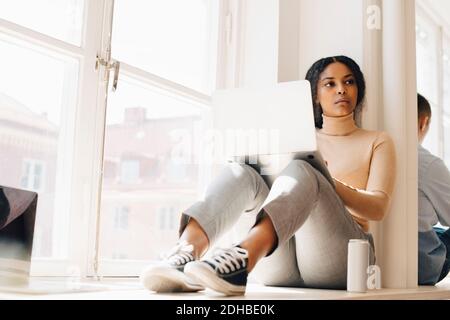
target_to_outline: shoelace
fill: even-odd
[[[193,245],[192,245],[185,241],[181,241],[183,242],[178,243],[174,248],[165,255],[165,257],[168,261],[170,264],[181,265],[194,260],[193,253],[194,249]]]
[[[223,274],[233,272],[238,269],[242,267],[246,267],[246,258],[248,258],[248,253],[245,249],[238,247],[233,247],[227,249],[217,248],[214,252],[213,256],[206,261],[214,266],[215,270]]]

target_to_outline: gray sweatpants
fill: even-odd
[[[353,219],[333,187],[325,177],[304,160],[293,160],[277,177],[270,188],[254,169],[247,165],[235,163],[230,163],[208,187],[204,198],[194,204],[183,213],[180,228],[180,235],[191,217],[197,221],[207,234],[211,245],[237,222],[242,213],[253,214],[257,222],[265,213],[269,216],[274,226],[278,239],[278,246],[271,254],[260,260],[250,275],[264,285],[342,289],[346,289],[347,263],[347,248],[349,239],[367,239],[370,243],[370,265],[375,259],[372,235],[365,233]]]

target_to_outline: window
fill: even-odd
[[[439,52],[438,47],[438,30],[431,20],[418,16],[416,23],[416,42],[417,76],[417,86],[418,92],[424,96],[430,103],[432,111],[432,122],[428,133],[423,143],[424,147],[436,155],[441,156],[441,122],[439,100],[439,94],[438,57],[437,52]]]
[[[447,27],[445,20],[439,11],[440,4],[433,5],[432,1],[421,1],[418,5],[416,10],[417,18],[416,36],[417,48],[417,79],[418,91],[424,95],[430,102],[432,109],[432,116],[430,130],[423,143],[424,147],[445,161],[450,168],[450,88],[450,64],[449,60],[450,52],[450,31]]]
[[[176,229],[181,212],[200,196],[208,177],[209,168],[199,165],[203,150],[198,143],[209,124],[210,95],[216,85],[219,9],[218,0],[127,1],[123,0],[0,0],[0,127],[0,184],[39,191],[39,197],[32,268],[33,275],[64,275],[75,264],[81,268],[88,267],[85,273],[106,275],[137,274],[140,265],[156,258],[176,241]],[[108,53],[121,63],[117,91],[110,92],[113,75],[97,56],[109,60]],[[165,221],[160,229],[157,210],[166,207]]]
[[[84,0],[16,0],[12,1],[8,0],[0,0],[0,19],[4,19],[64,41],[77,45],[81,45],[84,7]]]
[[[174,207],[170,207],[169,214],[169,223],[168,223],[170,231],[171,230],[176,230],[177,225],[176,216],[176,212]]]
[[[444,129],[444,159],[448,168],[450,168],[450,34],[447,34],[444,39],[442,62],[443,66],[443,97]]]
[[[2,58],[0,64],[0,184],[37,191],[39,193],[31,269],[32,275],[66,276],[73,265],[82,268],[87,265],[93,241],[89,236],[90,225],[95,214],[96,192],[99,180],[98,159],[100,139],[97,134],[101,129],[102,108],[98,93],[104,83],[94,67],[96,54],[102,52],[103,8],[108,0],[91,1],[77,0],[0,0],[0,50]]]
[[[159,227],[160,230],[165,230],[166,228],[167,215],[167,211],[165,207],[161,208],[160,208],[158,213]]]
[[[215,35],[212,31],[217,23],[216,12],[211,9],[211,5],[216,1],[206,0],[171,0],[159,1],[137,0],[131,1],[115,0],[112,50],[115,58],[143,70],[201,92],[209,94],[214,87],[213,78],[215,45],[214,41]]]
[[[115,209],[114,224],[114,229],[116,230],[120,230],[125,231],[128,229],[129,213],[129,208],[127,207],[119,207]]]
[[[140,171],[140,164],[138,160],[123,160],[121,164],[121,181],[124,183],[136,183],[139,181]]]
[[[48,258],[65,257],[68,253],[68,225],[71,182],[71,161],[74,118],[77,100],[78,80],[79,61],[69,55],[61,54],[59,50],[50,46],[43,47],[30,41],[0,33],[0,50],[2,57],[0,65],[0,168],[1,184],[37,191],[39,195],[36,223],[36,230],[42,230],[42,236],[35,239],[44,243],[36,243],[36,248],[42,249],[33,251],[33,257]]]
[[[113,179],[109,176],[113,171],[108,169],[108,177],[103,179],[100,217],[100,247],[98,252],[99,272],[104,275],[128,274],[121,266],[117,249],[127,258],[123,263],[130,266],[133,261],[138,265],[159,258],[161,253],[171,248],[177,239],[177,225],[180,213],[200,197],[204,186],[207,167],[199,165],[202,152],[201,140],[203,131],[209,126],[209,95],[215,87],[215,81],[218,14],[218,1],[204,0],[132,1],[116,0],[114,6],[111,49],[112,58],[120,62],[120,75],[116,91],[108,94],[104,151],[104,168],[111,168],[114,159],[121,159],[118,179]],[[125,237],[117,234],[108,212],[116,205],[129,206],[128,225],[129,234]]]
[[[176,230],[178,220],[177,222],[176,216],[177,216],[175,208],[172,206],[168,207],[163,207],[158,210],[158,214],[159,228],[161,230],[169,230],[173,231]]]
[[[416,34],[417,52],[417,75],[418,91],[424,95],[430,103],[432,108],[432,118],[430,130],[423,143],[424,147],[437,156],[444,160],[448,168],[450,168],[450,64],[449,60],[450,52],[450,30],[446,29],[447,24],[438,11],[439,5],[433,7],[432,1],[428,0],[420,3],[416,8],[417,20]],[[443,227],[438,222],[437,226]]]
[[[187,170],[186,165],[179,163],[175,160],[174,159],[170,159],[167,164],[167,177],[168,181],[175,182],[182,182],[188,179]]]
[[[129,259],[150,259],[159,257],[159,253],[176,241],[176,232],[168,232],[169,219],[158,222],[157,208],[163,205],[168,207],[173,203],[180,204],[176,209],[179,213],[199,197],[200,181],[200,168],[194,157],[198,155],[198,151],[193,149],[185,150],[190,162],[186,163],[174,161],[176,148],[180,143],[180,137],[194,137],[205,125],[203,120],[206,112],[199,103],[179,96],[175,93],[157,88],[134,79],[130,76],[122,74],[120,85],[116,92],[109,97],[109,110],[115,110],[107,115],[105,157],[121,156],[121,153],[132,154],[139,159],[148,158],[157,159],[157,163],[141,168],[136,161],[123,161],[121,168],[121,176],[124,182],[131,182],[140,177],[139,184],[128,185],[114,184],[111,179],[104,180],[102,196],[102,216],[107,217],[106,211],[111,202],[119,201],[124,204],[132,201],[133,205],[140,208],[133,216],[131,225],[147,226],[134,231],[133,236],[123,240],[124,246],[129,248],[139,246],[143,243],[155,247],[144,250],[137,255],[129,254]],[[138,121],[132,121],[126,115],[129,105],[140,105],[146,112],[142,113],[143,118]],[[108,239],[114,231],[109,228],[106,219],[102,219],[101,238]],[[107,241],[102,241],[106,247],[111,244]],[[152,228],[149,233],[148,226]]]
[[[22,188],[35,191],[39,191],[43,190],[44,170],[44,166],[43,162],[36,160],[27,160],[29,159],[25,160],[24,159],[23,172],[20,184]]]

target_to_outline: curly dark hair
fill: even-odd
[[[363,73],[357,63],[351,58],[344,56],[334,56],[320,59],[313,64],[308,71],[305,77],[305,79],[309,81],[311,85],[311,91],[312,95],[315,124],[315,128],[322,128],[323,123],[323,119],[322,117],[323,111],[320,103],[316,103],[317,97],[317,85],[321,73],[325,70],[327,66],[335,62],[339,62],[347,66],[351,71],[355,79],[358,88],[357,105],[354,112],[355,120],[361,111],[365,95],[365,82]]]

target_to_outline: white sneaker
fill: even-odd
[[[140,279],[144,287],[152,291],[161,292],[194,292],[204,290],[203,286],[197,283],[190,277],[184,273],[184,268],[186,264],[195,260],[193,253],[193,246],[184,241],[182,241],[175,246],[167,255],[167,258],[160,264],[147,267],[141,274]]]

